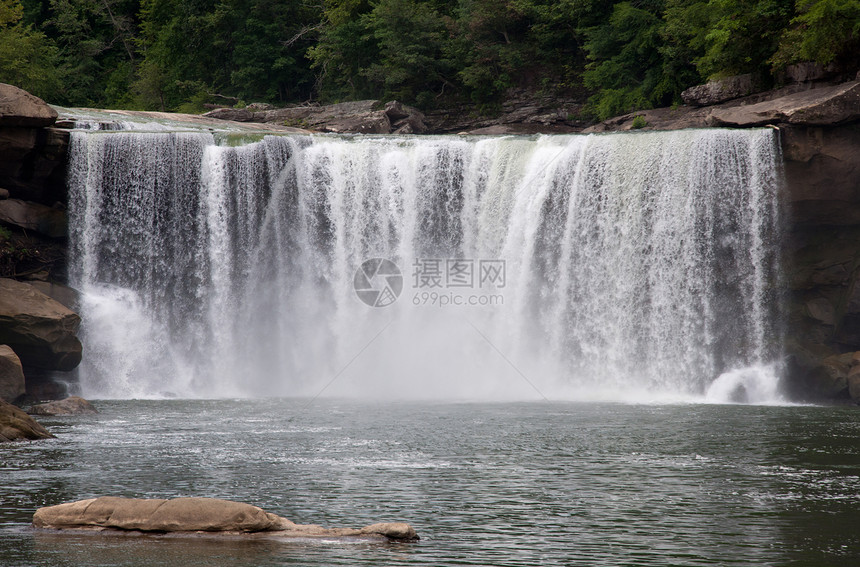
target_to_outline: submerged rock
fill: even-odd
[[[271,533],[284,537],[382,537],[392,540],[410,541],[418,539],[417,533],[406,523],[383,523],[373,524],[360,529],[340,528],[324,528],[319,526],[296,524],[287,519],[248,504],[212,498],[193,497],[169,499],[142,499],[111,497],[102,497],[41,508],[33,516],[33,525],[38,528],[49,529],[77,529],[131,531],[162,533],[214,533],[237,534]]]
[[[53,438],[54,436],[49,432],[40,424],[20,409],[0,399],[0,442],[20,440],[33,440]]]
[[[89,401],[77,396],[71,396],[65,399],[45,403],[32,406],[27,412],[32,415],[56,416],[65,415],[80,415],[95,414],[99,412],[96,409]]]

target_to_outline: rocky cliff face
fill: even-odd
[[[58,114],[43,101],[11,85],[0,84],[0,229],[0,276],[10,276],[24,280],[42,280],[34,283],[52,288],[51,280],[64,278],[64,257],[66,230],[64,166],[69,136],[67,131],[53,128]],[[28,283],[11,279],[0,279],[0,343],[5,362],[0,381],[6,386],[0,389],[0,396],[11,401],[27,393],[34,397],[55,397],[64,393],[49,381],[54,373],[72,371],[81,360],[81,345],[76,336],[79,317],[59,302],[44,294]]]

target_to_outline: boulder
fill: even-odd
[[[14,199],[8,199],[0,201],[0,222],[31,230],[52,238],[65,238],[68,230],[66,212],[37,203]]]
[[[819,81],[832,78],[838,75],[838,66],[832,63],[826,66],[819,63],[811,62],[801,62],[786,66],[784,73],[785,80],[790,82],[799,83],[805,83],[815,81]]]
[[[756,82],[752,74],[745,74],[710,81],[706,84],[694,86],[682,92],[681,97],[684,102],[692,106],[709,106],[752,94],[756,89]]]
[[[29,408],[28,413],[32,415],[52,416],[81,415],[97,414],[98,412],[94,406],[89,401],[77,396],[71,396],[64,399],[36,405]]]
[[[393,133],[398,134],[418,134],[426,132],[429,129],[425,122],[425,116],[417,109],[408,105],[404,105],[398,101],[391,101],[385,104],[385,112],[390,122]]]
[[[142,499],[111,497],[101,497],[37,509],[33,519],[33,526],[44,529],[85,529],[153,532],[218,533],[237,534],[270,533],[283,537],[380,537],[389,539],[410,541],[418,539],[417,533],[406,523],[378,523],[360,529],[340,528],[323,528],[319,526],[295,524],[289,520],[248,504],[218,499],[193,497],[169,499]]]
[[[38,281],[34,280],[28,282],[32,287],[63,305],[73,311],[78,311],[80,304],[80,292],[73,288],[51,281]]]
[[[751,127],[783,123],[798,125],[835,125],[860,120],[860,81],[853,81],[839,85],[803,91],[755,104],[713,109],[708,119],[711,126]]]
[[[15,400],[26,392],[23,370],[20,360],[13,350],[8,345],[0,345],[0,399],[10,402]]]
[[[33,440],[53,438],[54,436],[49,432],[40,424],[20,409],[0,399],[0,442],[20,440]]]
[[[29,284],[9,279],[0,279],[0,344],[7,344],[15,350],[24,366],[50,370],[72,371],[80,362],[82,347],[76,335],[80,322],[79,316],[61,304],[38,291]]]
[[[51,126],[57,118],[57,112],[41,99],[17,87],[0,82],[0,126],[37,127]]]

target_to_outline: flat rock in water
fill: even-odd
[[[96,409],[89,401],[77,396],[71,396],[65,399],[45,403],[32,406],[27,412],[32,415],[55,416],[68,415],[78,415],[95,414],[99,412]]]
[[[113,497],[102,497],[41,508],[34,513],[33,524],[36,528],[130,531],[162,533],[207,533],[240,534],[268,533],[283,537],[365,537],[407,541],[419,539],[414,530],[406,523],[377,523],[360,529],[340,528],[324,528],[319,526],[296,524],[287,519],[248,504],[211,498],[140,499]]]

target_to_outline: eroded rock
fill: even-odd
[[[783,123],[798,125],[835,125],[860,120],[860,81],[853,81],[835,86],[803,91],[755,104],[713,109],[709,117],[709,124],[713,126],[751,127]]]
[[[9,279],[0,279],[0,344],[6,344],[13,348],[24,366],[50,370],[68,371],[74,369],[81,361],[82,346],[76,335],[80,322],[79,316],[61,304],[38,291],[28,284]]]
[[[0,442],[14,441],[19,440],[35,440],[53,438],[54,436],[25,412],[9,403],[0,399]]]
[[[393,540],[409,541],[419,539],[413,528],[406,523],[378,523],[360,529],[342,528],[324,528],[319,526],[296,524],[287,519],[248,504],[212,498],[139,499],[112,497],[102,497],[41,508],[35,512],[32,525],[40,529],[84,529],[157,532],[252,534],[257,533],[271,533],[281,537],[380,537]]]
[[[0,126],[41,127],[53,125],[57,117],[57,112],[41,99],[17,87],[0,82]]]
[[[710,81],[705,84],[692,87],[682,92],[681,97],[685,103],[694,106],[707,106],[746,96],[754,92],[757,85],[752,74],[746,74]]]
[[[275,124],[305,128],[321,132],[342,133],[387,134],[393,132],[403,134],[422,133],[427,130],[423,114],[416,109],[396,101],[389,102],[384,105],[378,100],[362,100],[326,105],[309,105],[267,110],[256,110],[250,107],[242,109],[216,109],[204,115],[209,118],[246,122]]]
[[[5,345],[0,345],[0,398],[8,402],[12,402],[25,393],[25,379],[22,366],[19,358],[9,346]]]
[[[31,230],[52,238],[64,238],[67,234],[67,221],[66,212],[37,203],[14,199],[0,200],[0,222]]]

